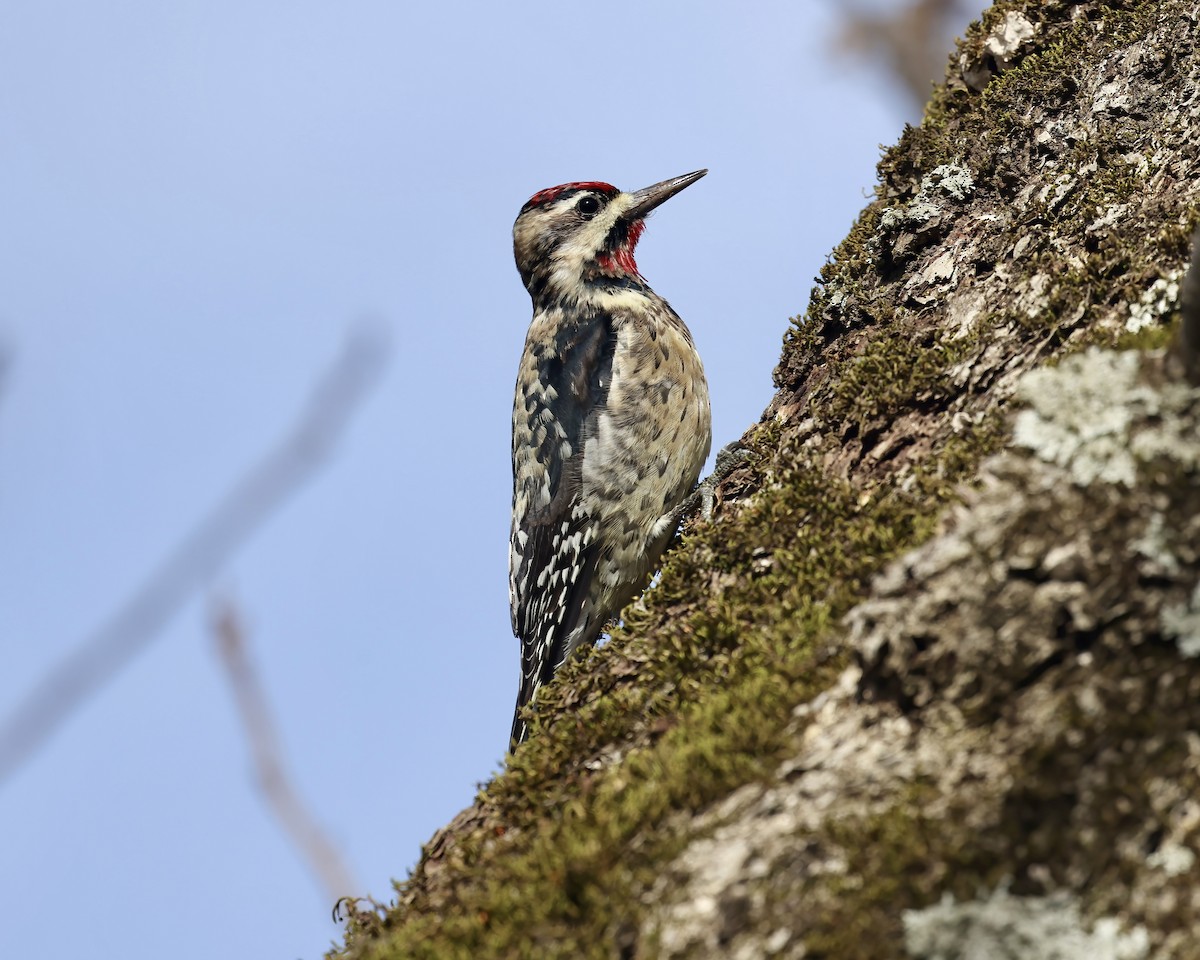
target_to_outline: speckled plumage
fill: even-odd
[[[569,184],[540,192],[525,205],[514,227],[514,248],[519,269],[535,307],[518,373],[513,422],[513,515],[510,545],[510,595],[513,630],[522,645],[522,675],[510,745],[515,748],[528,732],[519,712],[578,645],[593,643],[606,625],[644,585],[680,520],[676,511],[695,486],[711,444],[709,396],[702,366],[686,325],[637,272],[634,251],[647,211],[703,175],[702,171],[629,194],[599,182]]]

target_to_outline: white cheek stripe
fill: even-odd
[[[601,249],[608,235],[620,217],[634,203],[628,194],[620,194],[607,205],[602,214],[592,221],[577,227],[568,241],[558,246],[555,252],[555,268],[552,275],[553,285],[568,290],[577,285],[587,263],[592,260]],[[572,208],[579,199],[573,196],[548,209],[555,220],[561,217],[565,208]]]

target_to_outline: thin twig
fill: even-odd
[[[357,887],[342,857],[311,814],[292,785],[283,764],[281,744],[267,704],[263,689],[246,650],[245,632],[235,606],[227,600],[215,601],[211,622],[220,659],[226,670],[251,748],[259,786],[269,806],[325,891],[329,901],[339,901]]]
[[[235,550],[293,493],[312,477],[381,370],[386,351],[382,335],[361,330],[350,336],[343,352],[315,388],[295,428],[230,490],[214,510],[189,534],[118,611],[60,661],[26,696],[0,727],[0,785],[38,751],[71,714],[149,644],[190,595],[209,580]]]

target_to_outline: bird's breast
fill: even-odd
[[[665,307],[659,316],[627,318],[619,324],[606,406],[598,413],[584,459],[584,484],[608,502],[614,502],[624,519],[634,522],[657,519],[685,496],[696,482],[712,441],[708,390],[703,368],[685,325]]]

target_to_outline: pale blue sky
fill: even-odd
[[[629,189],[705,166],[711,174],[657,212],[638,252],[643,273],[689,323],[706,363],[713,398],[715,447],[737,438],[764,409],[788,316],[803,312],[814,275],[865,202],[879,149],[898,137],[907,103],[882,74],[831,56],[833,4],[430,4],[178,0],[172,3],[63,1],[6,5],[0,20],[0,339],[14,355],[0,402],[0,713],[147,577],[172,546],[289,425],[355,318],[377,317],[392,331],[393,360],[327,469],[261,529],[214,583],[240,599],[297,785],[349,860],[363,892],[386,900],[433,831],[466,804],[503,757],[517,682],[518,647],[509,630],[506,572],[510,494],[509,425],[513,380],[531,307],[511,261],[510,223],[529,194],[565,180],[604,179]],[[0,788],[0,956],[315,960],[338,934],[328,903],[255,791],[249,755],[197,596],[129,669],[82,708],[38,755]]]

